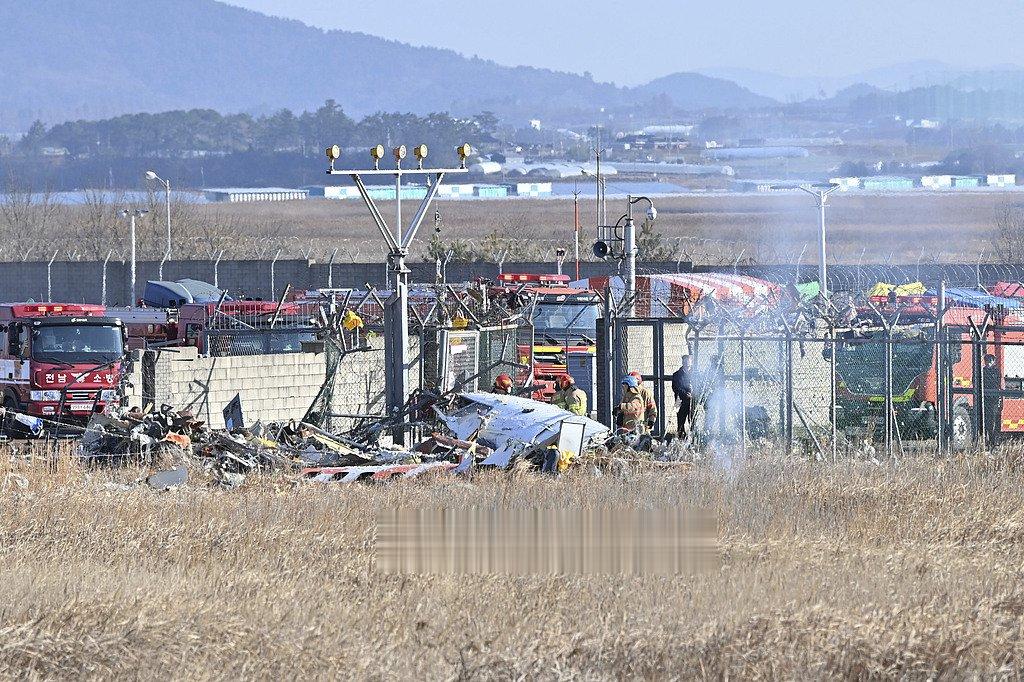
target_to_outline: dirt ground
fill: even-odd
[[[844,263],[868,262],[975,262],[980,255],[990,261],[999,261],[995,242],[997,217],[1006,207],[1024,205],[1024,195],[1013,192],[937,193],[916,192],[890,195],[836,194],[827,209],[832,259]],[[683,257],[699,262],[795,262],[804,250],[803,262],[815,262],[819,215],[813,199],[807,195],[775,194],[656,198],[658,217],[654,227],[670,257]],[[278,237],[290,242],[292,251],[307,249],[322,255],[339,246],[348,260],[377,260],[380,256],[380,237],[361,202],[318,200],[290,203],[215,205],[201,207],[200,211],[236,225],[263,225],[272,220]],[[573,210],[572,200],[544,199],[540,200],[436,201],[441,221],[440,237],[446,242],[463,242],[481,252],[495,251],[494,244],[508,240],[552,257],[557,246],[572,248]],[[587,258],[595,235],[596,211],[593,199],[581,199],[582,251]],[[429,214],[419,235],[419,254],[433,233],[434,213]],[[609,200],[608,210],[610,221],[625,212],[625,200]],[[380,204],[386,220],[394,220],[394,203]],[[406,221],[415,207],[414,202],[405,202]]]
[[[1018,453],[993,459],[976,456],[959,461],[909,460],[896,467],[847,462],[831,467],[781,459],[756,461],[731,471],[576,473],[557,480],[524,473],[489,473],[472,478],[402,481],[385,486],[296,483],[278,476],[255,479],[232,491],[212,490],[194,475],[190,486],[163,494],[135,484],[139,470],[87,471],[63,462],[56,471],[5,455],[0,470],[0,676],[30,678],[152,678],[551,679],[824,678],[954,678],[1015,675],[1024,663],[1024,497]],[[706,509],[717,519],[721,569],[698,576],[656,577],[604,576],[392,575],[375,570],[374,510],[397,508],[591,509],[682,505]]]

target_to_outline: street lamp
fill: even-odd
[[[130,222],[130,259],[131,263],[130,272],[130,306],[134,306],[136,302],[136,279],[137,269],[136,246],[136,219],[140,218],[150,211],[143,209],[122,209],[122,216],[129,218]]]
[[[159,266],[159,279],[163,280],[163,268],[164,264],[169,258],[172,246],[171,241],[171,190],[169,181],[161,178],[156,172],[150,170],[145,173],[145,178],[150,181],[157,181],[163,184],[165,189],[166,225],[166,247],[165,252]]]
[[[624,253],[626,264],[626,295],[629,302],[627,312],[631,318],[635,312],[636,270],[636,258],[637,254],[636,245],[635,225],[632,215],[632,208],[635,203],[646,201],[648,205],[646,216],[651,223],[657,218],[657,211],[650,199],[643,196],[637,197],[627,196],[627,212],[623,235],[624,241]]]
[[[829,297],[827,274],[826,251],[827,244],[826,233],[826,206],[828,197],[841,187],[836,183],[817,183],[807,185],[774,185],[771,189],[798,189],[814,197],[820,215],[819,230],[819,292],[824,301]]]

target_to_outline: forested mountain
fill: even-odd
[[[280,109],[311,110],[333,98],[351,115],[361,116],[378,111],[449,112],[461,115],[490,110],[507,119],[570,117],[576,112],[588,114],[602,107],[627,105],[642,94],[577,75],[527,67],[508,67],[441,49],[421,48],[353,32],[320,30],[295,21],[267,16],[210,0],[1,0],[0,24],[5,30],[0,45],[0,132],[24,130],[37,118],[49,123],[75,119],[100,119],[124,113],[204,108],[225,112],[271,113]],[[682,108],[700,107],[700,88],[683,93],[665,91]]]

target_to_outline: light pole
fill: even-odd
[[[789,186],[785,185],[773,186],[773,189],[798,189],[814,197],[820,215],[819,228],[819,286],[820,296],[826,301],[829,296],[826,255],[827,251],[826,220],[826,208],[828,197],[841,187],[833,183],[817,183],[819,184]]]
[[[648,207],[646,215],[649,221],[653,222],[657,216],[657,211],[650,199],[643,196],[638,197],[628,196],[623,237],[624,241],[624,255],[626,263],[626,288],[625,295],[629,302],[627,310],[628,316],[632,317],[635,313],[636,269],[636,258],[637,254],[636,243],[635,225],[632,215],[632,208],[635,203],[646,200]]]
[[[145,173],[145,178],[150,181],[157,181],[163,184],[165,191],[166,225],[166,247],[165,252],[159,266],[159,278],[163,281],[163,266],[170,256],[172,247],[171,240],[171,193],[170,182],[158,176],[156,172],[150,170]]]
[[[122,216],[129,218],[130,224],[130,307],[134,307],[136,303],[136,280],[137,270],[136,237],[136,219],[141,217],[148,213],[148,210],[142,209],[122,209]]]
[[[341,157],[341,149],[337,144],[326,149],[329,164],[328,175],[347,175],[351,177],[384,241],[387,249],[387,275],[393,290],[385,303],[385,371],[386,407],[389,418],[401,413],[407,399],[408,331],[408,270],[405,260],[416,234],[446,174],[467,172],[466,162],[473,149],[467,144],[460,145],[456,151],[462,162],[455,168],[424,168],[424,161],[427,156],[427,145],[416,145],[412,150],[418,164],[413,168],[402,168],[402,161],[407,157],[407,147],[401,145],[393,149],[395,169],[380,169],[380,163],[386,156],[384,145],[376,145],[369,151],[375,167],[371,170],[335,168],[335,162]],[[390,227],[364,185],[362,177],[370,175],[383,176],[393,175],[395,179],[396,203],[395,223]],[[401,179],[407,175],[428,176],[428,189],[407,227],[403,225],[401,205]],[[392,430],[396,444],[405,445],[405,426],[399,425]]]

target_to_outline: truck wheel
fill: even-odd
[[[8,415],[6,418],[5,428],[6,432],[9,436],[20,438],[26,437],[27,433],[26,429],[18,422],[13,417]],[[3,408],[9,412],[22,412],[21,408],[16,398],[10,394],[5,394],[3,400]]]
[[[951,448],[954,452],[965,452],[976,440],[976,436],[971,412],[966,405],[961,404],[954,406],[951,422],[950,444]]]

